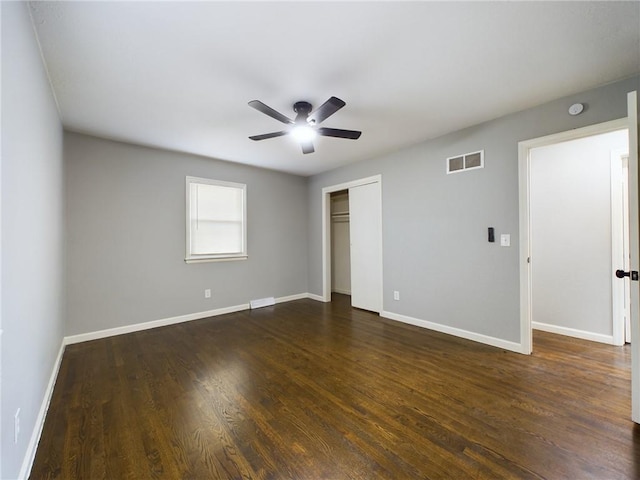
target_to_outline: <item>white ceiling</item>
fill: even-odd
[[[640,72],[640,2],[306,2],[225,2],[31,2],[31,12],[65,127],[74,131],[306,175],[310,175],[374,156]],[[293,118],[292,103],[304,99],[317,107],[332,95],[343,99],[348,104],[322,124],[329,127],[363,130],[359,141],[319,137],[314,154],[304,155],[289,136],[254,142],[247,136],[280,130],[283,125],[246,105],[255,98]]]

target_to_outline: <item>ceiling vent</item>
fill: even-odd
[[[484,150],[477,151],[447,158],[447,174],[456,173],[468,170],[476,169],[484,167]]]

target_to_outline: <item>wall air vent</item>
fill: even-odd
[[[476,169],[484,167],[484,150],[477,151],[447,158],[447,174],[456,173],[468,170]]]

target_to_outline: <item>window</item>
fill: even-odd
[[[447,158],[447,174],[473,169],[482,168],[484,167],[484,149],[479,151],[453,157]]]
[[[186,176],[186,262],[211,261],[218,260],[241,259],[247,258],[246,237],[246,185],[235,183]]]

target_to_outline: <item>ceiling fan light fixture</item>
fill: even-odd
[[[291,131],[291,136],[297,141],[301,143],[306,142],[312,141],[317,135],[316,131],[312,127],[305,125],[300,125],[295,127]]]

